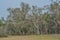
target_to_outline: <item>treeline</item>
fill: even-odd
[[[29,4],[23,3],[22,1],[21,6],[20,8],[9,8],[7,9],[10,14],[8,16],[6,20],[4,20],[3,16],[2,19],[0,21],[0,36],[1,36],[4,35],[2,36],[11,35],[25,35],[38,34],[60,34],[60,7],[59,3],[55,2],[51,3],[52,4],[39,8],[41,7],[34,6],[30,7]]]

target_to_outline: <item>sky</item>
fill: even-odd
[[[43,7],[44,5],[48,5],[52,2],[49,0],[0,0],[0,19],[2,17],[6,18],[9,14],[10,13],[6,10],[9,8],[13,8],[20,7],[20,3],[23,2],[29,4],[30,6],[35,5],[37,5],[39,7]]]

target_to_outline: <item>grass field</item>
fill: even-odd
[[[6,38],[0,38],[0,40],[60,40],[60,35],[56,35],[58,34],[54,35],[34,35],[22,36],[9,36]]]

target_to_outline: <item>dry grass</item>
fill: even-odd
[[[0,38],[0,40],[60,40],[60,35],[29,35],[27,36],[10,36],[6,38]]]

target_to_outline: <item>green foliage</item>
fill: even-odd
[[[27,34],[60,34],[60,18],[59,17],[60,17],[60,10],[59,9],[60,9],[60,6],[59,3],[54,2],[54,3],[51,4],[51,5],[49,5],[49,9],[48,6],[45,8],[46,10],[44,10],[44,8],[40,8],[36,6],[32,6],[32,8],[30,9],[29,5],[25,3],[23,3],[23,2],[21,3],[21,8],[10,8],[8,9],[9,12],[11,14],[8,16],[6,21],[2,21],[2,20],[0,20],[0,27],[3,26],[4,30],[2,29],[3,31],[5,30],[5,32],[4,33],[8,34],[8,35],[27,35]],[[44,12],[44,14],[43,14],[43,11],[45,11],[48,10],[48,12]],[[46,9],[47,7],[48,9]],[[3,20],[4,20],[4,19]],[[0,31],[1,31],[1,30]]]

